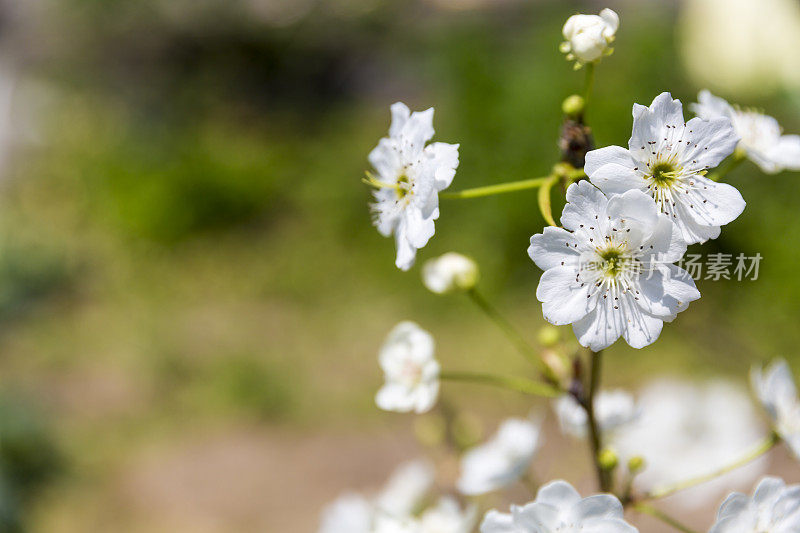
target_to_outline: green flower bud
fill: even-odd
[[[564,114],[570,117],[575,117],[579,116],[583,113],[585,106],[585,102],[584,98],[577,94],[573,94],[565,99],[562,104],[562,110]]]
[[[642,456],[634,456],[629,459],[628,464],[628,469],[631,474],[635,474],[643,470],[646,465],[645,460]]]
[[[613,470],[618,464],[619,460],[617,455],[611,448],[606,448],[601,451],[598,456],[598,460],[601,467],[605,470]]]
[[[538,342],[542,345],[546,347],[551,347],[555,345],[559,342],[560,338],[560,334],[558,328],[550,325],[547,325],[539,329],[538,334]]]

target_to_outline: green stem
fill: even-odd
[[[441,380],[468,382],[495,386],[530,395],[552,398],[560,395],[560,391],[550,385],[523,378],[468,372],[443,372],[439,375]]]
[[[728,173],[729,173],[741,164],[745,160],[746,156],[744,152],[737,148],[731,159],[729,159],[723,167],[717,171],[708,175],[708,179],[715,181],[719,181],[725,178]]]
[[[585,74],[584,91],[584,109],[583,113],[585,117],[588,108],[590,99],[594,84],[595,74],[595,63],[591,62],[585,65],[586,70]]]
[[[644,496],[641,500],[650,500],[663,498],[671,495],[677,492],[706,482],[746,465],[769,451],[780,441],[780,437],[776,433],[772,432],[769,436],[756,446],[744,456],[730,464],[704,475],[699,476],[670,485],[654,489]]]
[[[466,292],[470,298],[495,324],[499,329],[503,331],[508,338],[521,354],[533,364],[540,368],[552,383],[553,382],[550,370],[544,363],[539,356],[537,352],[508,320],[474,288]]]
[[[602,449],[602,437],[595,413],[595,400],[599,387],[602,365],[602,350],[598,352],[591,352],[590,371],[590,379],[588,395],[582,407],[586,410],[589,429],[590,443],[593,464],[594,464],[601,492],[610,492],[612,488],[612,481],[611,472],[602,466],[600,462],[600,453]]]
[[[448,198],[452,199],[461,198],[475,198],[523,190],[536,188],[546,183],[552,176],[546,176],[544,177],[504,183],[451,192],[443,192],[439,194],[439,198]]]
[[[656,518],[676,529],[684,533],[697,533],[696,531],[686,526],[679,522],[674,518],[660,510],[648,504],[638,504],[634,506],[635,510],[641,513],[647,514]]]

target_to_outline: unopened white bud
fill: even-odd
[[[568,54],[568,59],[576,59],[579,65],[585,63],[596,61],[611,51],[610,47],[619,25],[619,17],[613,10],[605,8],[597,15],[589,15],[581,14],[570,16],[563,28],[563,35],[566,40],[560,47],[561,51]]]
[[[470,258],[454,252],[449,252],[439,257],[427,261],[423,266],[422,275],[424,285],[431,291],[438,294],[442,294],[455,291],[465,291],[474,288],[478,280],[479,272],[477,264]]]

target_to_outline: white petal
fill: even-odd
[[[590,152],[586,155],[586,164],[585,169],[591,182],[607,194],[620,194],[631,189],[637,189],[644,190],[647,186],[645,180],[634,170],[639,164],[631,156],[629,151],[621,147],[612,146]]]
[[[607,300],[598,300],[596,307],[582,319],[573,323],[573,330],[580,344],[596,352],[608,347],[616,341],[622,334],[623,326],[620,313],[614,313],[613,306],[609,304]]]
[[[800,136],[796,135],[783,135],[776,146],[772,149],[768,155],[772,160],[783,168],[791,170],[800,170]]]
[[[429,144],[423,151],[427,158],[426,165],[432,167],[434,178],[436,183],[435,188],[439,191],[446,189],[451,184],[456,172],[459,162],[459,145],[439,142]]]
[[[727,157],[732,154],[741,137],[736,133],[730,120],[723,117],[706,120],[698,118],[691,119],[687,124],[684,140],[687,145],[687,149],[684,153],[683,158],[685,164],[699,164],[708,168],[715,168]]]
[[[543,304],[542,308],[545,319],[556,325],[566,325],[580,319],[590,313],[596,304],[596,298],[588,298],[589,290],[593,286],[589,283],[576,281],[577,269],[569,266],[558,267],[547,270],[543,274],[538,285],[536,296]]]
[[[585,163],[584,170],[589,177],[605,165],[616,165],[627,168],[633,168],[635,162],[627,149],[619,146],[610,146],[590,151],[585,156]]]
[[[581,520],[592,519],[619,519],[623,517],[623,508],[619,500],[614,496],[606,494],[600,494],[587,497],[579,502],[573,509],[573,516],[577,519]]]
[[[715,182],[699,176],[694,179],[696,186],[683,200],[684,206],[691,206],[685,211],[697,224],[709,226],[720,226],[728,224],[737,218],[744,210],[746,203],[738,190],[729,184]]]
[[[662,125],[675,125],[682,124],[684,121],[682,105],[680,100],[672,98],[671,94],[667,92],[663,92],[654,99],[649,109],[656,121]]]
[[[567,205],[565,206],[561,216],[562,225],[566,228],[574,231],[579,229],[581,224],[589,224],[605,215],[605,208],[607,203],[607,199],[599,189],[587,181],[584,180],[573,184],[567,189],[566,195]]]
[[[512,516],[509,514],[501,513],[495,510],[487,512],[481,524],[480,529],[480,533],[525,533],[514,525]]]
[[[667,321],[673,320],[678,313],[686,309],[691,301],[699,299],[700,295],[690,275],[684,270],[672,264],[666,264],[651,273],[643,275],[640,281],[640,292],[639,299],[635,300],[639,307],[646,312]]]
[[[409,207],[404,212],[404,216],[401,222],[401,226],[405,225],[405,233],[406,237],[413,247],[418,249],[424,247],[432,236],[435,234],[435,225],[434,221],[438,216],[438,210],[434,210],[430,217],[425,217],[423,211]]]
[[[537,234],[531,237],[528,253],[531,258],[540,269],[545,270],[566,265],[575,265],[579,260],[580,254],[576,249],[577,242],[573,234],[561,228],[550,226],[544,227],[543,234]]]
[[[556,480],[541,487],[537,493],[536,502],[546,504],[558,508],[568,508],[580,502],[581,498],[580,494],[568,483],[562,480]]]
[[[433,121],[434,109],[429,107],[427,110],[419,112],[413,112],[403,126],[400,132],[400,140],[407,149],[409,154],[418,154],[422,152],[426,144],[434,135]]]
[[[690,109],[694,112],[701,118],[707,120],[722,117],[732,118],[734,110],[730,104],[725,100],[712,94],[707,90],[702,90],[698,95],[698,103],[690,105]]]
[[[604,9],[600,11],[599,15],[606,23],[612,35],[616,32],[619,26],[619,18],[618,14],[614,11],[608,8],[604,8]]]
[[[389,131],[390,137],[394,138],[398,137],[409,118],[410,114],[409,108],[403,102],[396,102],[390,107],[392,119]]]
[[[644,312],[633,302],[633,298],[629,297],[624,297],[619,300],[618,311],[622,311],[622,319],[624,322],[622,334],[627,343],[633,348],[640,349],[651,344],[657,340],[663,327],[663,320]]]
[[[382,180],[394,183],[401,169],[402,165],[394,141],[388,138],[382,138],[376,148],[373,149],[368,156],[368,160],[378,173]]]

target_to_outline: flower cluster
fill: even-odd
[[[556,326],[571,325],[577,342],[587,350],[571,346],[552,325],[540,333],[538,350],[478,291],[479,269],[474,259],[452,252],[424,262],[422,282],[434,294],[460,293],[474,302],[537,368],[536,378],[465,372],[443,372],[434,355],[434,337],[413,322],[401,322],[390,332],[378,356],[385,380],[374,401],[386,411],[425,413],[440,420],[439,443],[458,455],[458,476],[452,479],[453,493],[430,506],[431,469],[419,463],[404,467],[378,496],[345,495],[324,512],[321,533],[470,533],[478,523],[478,497],[520,484],[537,485],[531,469],[543,441],[543,414],[504,420],[494,435],[479,445],[480,434],[467,443],[459,437],[458,412],[449,404],[434,412],[442,381],[469,381],[549,398],[563,434],[588,441],[601,493],[584,498],[568,483],[557,479],[537,488],[535,500],[504,513],[485,507],[480,533],[636,533],[624,514],[629,509],[649,513],[682,530],[691,531],[648,503],[674,494],[687,510],[721,497],[731,483],[751,483],[766,472],[764,454],[781,441],[800,459],[800,400],[789,366],[784,360],[751,370],[752,388],[769,416],[770,430],[756,449],[751,445],[766,434],[746,394],[734,385],[716,380],[703,386],[666,380],[654,381],[633,395],[622,390],[603,391],[600,385],[600,352],[622,338],[634,349],[644,348],[657,340],[664,326],[701,296],[691,276],[685,269],[687,246],[712,240],[743,213],[746,203],[737,189],[721,180],[731,168],[748,158],[766,173],[800,169],[800,135],[785,135],[774,118],[732,105],[702,90],[688,120],[680,101],[663,91],[647,106],[634,104],[631,135],[626,146],[606,146],[592,151],[591,130],[584,122],[595,65],[609,53],[620,22],[616,13],[606,8],[597,15],[574,15],[564,24],[562,49],[578,68],[587,64],[585,95],[566,98],[564,136],[576,131],[584,142],[576,153],[566,153],[548,176],[442,194],[442,198],[470,198],[539,187],[538,208],[549,225],[529,239],[528,256],[543,271],[536,292],[545,320]],[[368,156],[375,171],[363,181],[374,188],[374,222],[381,234],[396,239],[396,267],[407,271],[435,232],[434,222],[439,216],[439,194],[452,184],[459,159],[459,144],[429,143],[433,135],[433,109],[413,113],[402,103],[392,104],[390,132]],[[786,533],[800,531],[800,485],[788,486],[778,478],[764,477],[751,498],[736,492],[724,500],[710,533]],[[550,196],[559,184],[566,202],[556,224]]]

